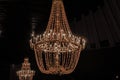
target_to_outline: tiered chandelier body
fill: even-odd
[[[31,36],[32,36],[31,41],[30,39],[30,44],[31,48],[33,48],[35,52],[35,56],[36,58],[37,64],[41,72],[47,74],[68,74],[74,71],[75,68],[78,62],[81,50],[83,50],[85,47],[86,41],[84,37],[73,35],[70,29],[67,19],[64,7],[62,0],[53,0],[52,5],[52,6],[51,12],[48,24],[46,29],[44,33],[39,35],[35,35],[34,31]]]
[[[31,70],[29,60],[28,62],[28,58],[25,58],[23,63],[22,64],[21,70],[20,70],[16,72],[17,74],[18,77],[19,75],[19,80],[32,80],[34,75],[35,75],[35,71]]]

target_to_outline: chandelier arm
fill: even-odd
[[[47,51],[45,55],[46,69],[49,70],[50,66],[48,56],[49,55]]]
[[[70,64],[72,63],[71,59],[72,60],[71,56],[72,58],[72,54],[70,55],[69,56],[69,67],[68,65],[67,69],[70,69]]]
[[[63,14],[64,12],[63,12],[64,8],[62,8],[62,6],[60,5],[60,13],[61,15],[60,15],[60,21],[61,21],[61,29],[63,29],[66,34],[68,31],[65,23],[65,21],[64,22],[65,19]],[[62,4],[62,3],[61,3]],[[69,26],[68,27],[69,27]]]
[[[55,53],[55,62],[57,70],[59,71],[59,53],[57,53],[59,52]]]
[[[53,60],[52,62],[53,58],[51,53],[49,53],[49,61],[48,61],[51,67],[53,67]]]
[[[56,6],[54,8],[54,12],[53,16],[55,16],[54,18],[54,22],[52,22],[53,26],[53,33],[56,33],[56,12],[57,10],[56,11],[57,4],[53,5]]]
[[[36,58],[37,63],[38,67],[42,73],[49,74],[49,71],[45,69],[45,66],[44,68],[42,57],[38,57],[40,58]],[[41,56],[43,54],[41,53],[36,53]],[[37,57],[37,56],[36,55],[36,57]],[[41,64],[40,65],[40,63],[41,63]]]
[[[59,24],[59,15],[60,17],[59,11],[59,7],[58,9],[59,5],[60,4],[57,4],[56,11],[56,20],[55,25],[56,23],[55,27],[56,25],[56,33],[57,35],[59,30],[57,29],[60,27]]]
[[[64,65],[66,69],[67,69],[68,57],[68,52],[66,52],[66,61],[65,65]]]
[[[71,65],[69,70],[68,68],[68,70],[64,72],[64,74],[68,74],[74,71],[75,62],[74,64],[75,60],[75,56],[73,52],[74,58],[72,58],[72,60]]]
[[[67,71],[69,69],[70,61],[70,55],[68,51],[68,56],[67,60],[68,58],[67,65],[67,69],[66,67]]]
[[[46,30],[48,32],[50,29],[50,25],[52,25],[53,17],[55,17],[51,15],[55,13],[53,12],[54,8],[54,4],[52,4],[50,15],[50,16]]]
[[[43,63],[42,56],[42,51],[38,51],[38,53],[35,49],[35,54],[37,65],[38,65],[40,70],[42,71],[40,72],[44,72],[45,70]]]
[[[65,68],[67,68],[68,56],[67,51],[66,54],[66,59],[64,67],[65,65]]]
[[[64,53],[64,61],[65,61],[63,65],[63,67],[65,67],[66,61],[66,53]]]
[[[72,52],[72,57],[73,55],[71,64],[70,67],[71,71],[72,70],[74,65],[74,61],[76,57],[75,56],[75,52]]]
[[[81,51],[81,48],[78,48],[80,49],[76,52],[75,59],[77,60],[74,61],[75,65],[73,67],[73,71],[77,65],[77,63],[78,63]]]
[[[67,70],[68,68],[69,70],[69,68],[71,57],[70,52],[69,54],[69,62]]]
[[[51,54],[49,54],[49,62],[52,67],[53,67],[54,63],[53,65],[54,62],[53,61],[53,55]]]
[[[74,70],[77,65],[79,58],[80,54],[79,56],[79,53],[75,55],[74,64],[72,69]]]
[[[65,55],[66,54],[62,53],[62,66],[64,66],[65,62]]]
[[[70,62],[70,54],[68,52],[68,62],[67,66],[68,64],[67,69],[68,69]]]
[[[62,16],[63,14],[62,19],[64,19],[65,20],[67,31],[70,31],[68,32],[72,33],[69,26],[67,19],[66,12],[65,14],[65,9],[63,5],[63,2],[61,0],[61,6],[63,10],[62,11]]]

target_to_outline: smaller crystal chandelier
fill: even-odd
[[[19,75],[19,80],[32,80],[34,75],[35,75],[35,71],[31,70],[29,60],[28,58],[25,58],[23,63],[22,64],[21,70],[20,70],[16,72],[17,74],[18,77]]]

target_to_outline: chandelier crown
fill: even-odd
[[[30,40],[30,44],[31,48],[33,48],[35,52],[35,55],[38,66],[41,72],[48,74],[68,74],[72,72],[75,68],[77,64],[79,59],[80,53],[85,47],[86,41],[84,37],[73,35],[69,26],[65,11],[64,6],[62,0],[53,0],[51,11],[51,12],[48,23],[47,27],[44,33],[39,35],[35,35],[34,31],[33,33],[32,31],[32,38]]]

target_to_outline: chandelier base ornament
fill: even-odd
[[[73,35],[70,29],[65,12],[64,6],[62,0],[53,0],[52,5],[51,12],[47,27],[44,33],[39,35],[35,35],[35,34],[34,30],[31,35],[30,44],[31,48],[34,49],[35,53],[35,57],[36,57],[37,64],[41,72],[47,74],[69,74],[73,72],[78,62],[80,56],[80,52],[85,48],[86,40],[84,37],[80,36]]]

